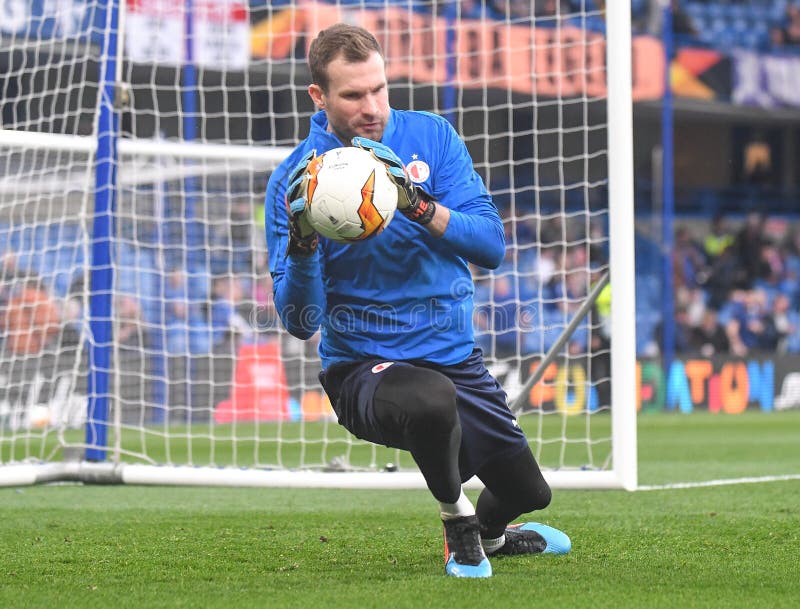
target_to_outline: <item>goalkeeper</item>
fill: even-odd
[[[390,109],[383,54],[377,40],[363,28],[339,23],[320,32],[309,48],[308,59],[312,82],[307,91],[319,111],[312,116],[309,135],[271,175],[266,192],[266,232],[275,302],[283,324],[291,334],[305,340],[320,330],[321,382],[342,425],[359,438],[410,452],[438,504],[445,531],[445,569],[448,576],[487,577],[493,572],[487,556],[569,552],[571,540],[558,529],[534,522],[508,526],[522,514],[547,507],[551,492],[507,403],[506,394],[485,367],[481,351],[475,347],[472,325],[473,285],[468,263],[496,269],[505,255],[503,223],[461,139],[445,119],[425,112]],[[385,164],[398,189],[398,215],[379,237],[355,244],[340,244],[318,236],[305,219],[306,164],[316,155],[347,144],[365,148]],[[476,475],[485,486],[474,506],[464,492],[461,483]]]

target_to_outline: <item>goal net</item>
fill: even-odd
[[[495,272],[475,267],[475,334],[553,486],[634,488],[636,479],[633,307],[632,186],[630,171],[630,17],[622,3],[608,3],[602,12],[589,0],[555,3],[445,3],[428,0],[369,0],[250,2],[243,0],[65,0],[60,2],[9,0],[0,30],[0,257],[0,486],[66,480],[142,483],[355,486],[420,486],[424,483],[406,454],[358,441],[339,426],[317,380],[316,340],[298,342],[281,328],[274,310],[267,258],[263,229],[263,200],[268,174],[306,134],[313,107],[307,95],[306,49],[318,30],[342,20],[363,25],[376,35],[385,50],[393,107],[432,111],[446,117],[462,135],[504,219],[508,245],[506,260]]]

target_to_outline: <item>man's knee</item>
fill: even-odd
[[[530,512],[545,509],[551,502],[552,496],[552,492],[548,484],[543,480],[538,480],[529,486],[528,492],[525,498],[526,504],[522,512]]]
[[[552,497],[552,492],[530,450],[521,450],[513,456],[495,460],[485,465],[478,474],[479,478],[484,482],[491,493],[500,504],[507,506],[509,510],[524,513],[545,509],[550,504]]]

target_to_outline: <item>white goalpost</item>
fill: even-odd
[[[497,3],[466,13],[466,4],[428,0],[362,0],[255,2],[244,0],[74,0],[57,3],[9,1],[9,20],[0,28],[0,487],[64,481],[95,483],[381,488],[422,488],[425,483],[406,454],[358,441],[339,426],[317,380],[316,342],[295,340],[280,327],[272,302],[267,256],[263,233],[263,197],[269,173],[306,134],[311,113],[305,52],[317,31],[339,20],[362,24],[375,34],[386,51],[392,106],[435,112],[448,118],[462,135],[504,218],[508,245],[506,260],[495,272],[475,267],[475,334],[551,485],[557,488],[637,488],[630,5],[611,1],[601,13],[589,0],[566,2],[553,14],[535,14],[534,3]]]

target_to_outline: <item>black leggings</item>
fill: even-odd
[[[397,366],[387,370],[374,395],[374,414],[381,427],[387,443],[409,451],[420,469],[433,496],[440,502],[455,503],[461,492],[461,481],[458,461],[461,439],[461,432],[454,385],[447,377],[436,371],[420,367]],[[489,461],[476,474],[486,487],[481,493],[476,508],[484,537],[499,537],[508,523],[524,513],[544,508],[550,503],[551,492],[530,450],[526,449]]]
[[[480,523],[482,537],[487,538],[497,538],[502,534],[506,526],[522,514],[546,508],[551,500],[551,490],[544,478],[530,449],[524,449],[511,456],[491,461],[481,468],[477,475],[485,486],[478,499],[476,510]]]
[[[461,427],[457,411],[455,386],[447,377],[436,371],[420,367],[396,366],[387,370],[373,395],[374,413],[387,443],[409,451],[420,469],[432,494],[440,502],[455,503],[460,495],[461,485],[458,461],[461,438]]]

